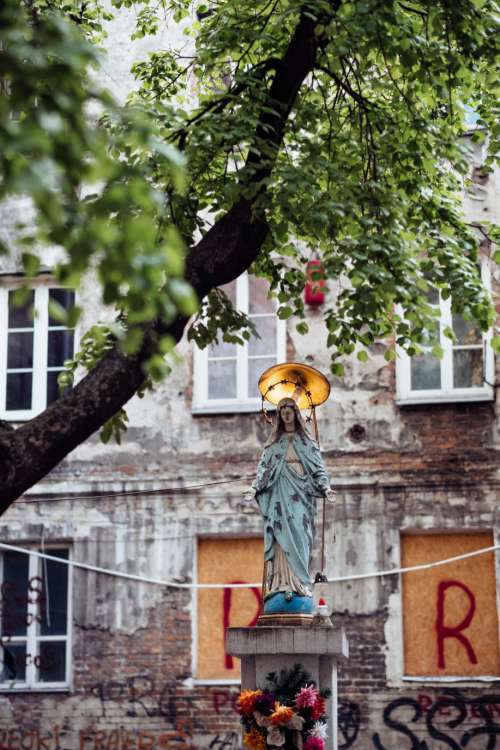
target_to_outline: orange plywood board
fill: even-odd
[[[412,676],[425,676],[444,675],[455,676],[500,675],[500,662],[494,553],[490,552],[428,570],[403,574],[403,617],[405,674]],[[468,533],[464,534],[434,534],[406,535],[402,537],[402,563],[404,567],[441,560],[494,545],[492,533]]]
[[[261,586],[255,589],[198,590],[197,676],[198,679],[240,679],[240,661],[225,654],[224,643],[226,626],[237,627],[255,624],[261,605]],[[203,583],[261,582],[263,567],[263,541],[260,537],[239,539],[200,539],[198,543],[198,582]]]

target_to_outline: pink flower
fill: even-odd
[[[303,750],[324,750],[325,747],[324,740],[319,737],[310,735],[307,738],[303,746]]]
[[[318,692],[313,685],[308,685],[300,690],[297,694],[295,700],[296,707],[300,709],[303,708],[312,708],[316,704],[318,697]]]

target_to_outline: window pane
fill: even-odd
[[[236,281],[234,281],[220,287],[220,288],[227,296],[236,308]]]
[[[422,345],[431,347],[440,342],[440,325],[438,321],[434,322],[436,323],[431,323],[428,329],[423,332],[422,341]]]
[[[51,404],[58,399],[61,395],[58,384],[57,380],[61,370],[51,371],[47,372],[47,405]]]
[[[481,387],[484,385],[483,368],[483,350],[480,348],[469,350],[455,350],[453,353],[453,383],[455,388]]]
[[[42,635],[65,635],[67,631],[67,605],[68,583],[68,565],[50,560],[42,561],[41,571],[42,569],[43,590],[41,612],[42,621],[40,631]],[[68,559],[68,549],[50,549],[47,554],[66,560]]]
[[[258,380],[263,372],[270,367],[276,364],[276,357],[266,357],[268,358],[249,359],[248,364],[248,398],[260,398],[261,395],[258,389]]]
[[[275,312],[275,301],[267,298],[270,287],[269,283],[265,279],[254,277],[249,277],[249,314],[260,313],[268,313]]]
[[[252,321],[255,325],[260,338],[252,336],[248,343],[248,352],[251,357],[253,355],[276,354],[276,335],[277,317],[274,315],[271,316],[252,318]]]
[[[57,330],[48,332],[48,346],[47,367],[62,366],[64,361],[73,357],[74,332],[71,330]]]
[[[54,301],[67,311],[71,309],[74,305],[74,291],[67,289],[49,289],[49,301]],[[61,325],[60,321],[49,315],[49,326],[56,326]]]
[[[430,287],[426,295],[427,296],[427,300],[431,305],[435,305],[435,306],[439,305],[439,292],[436,288],[432,287]]]
[[[213,360],[208,362],[208,399],[221,399],[236,398],[236,360]]]
[[[14,292],[10,291],[9,294],[9,320],[8,322],[9,328],[33,328],[33,322],[34,291],[29,292],[28,300],[25,305],[19,307],[13,305]]]
[[[236,357],[236,344],[234,344],[222,341],[220,337],[219,343],[210,345],[208,349],[208,356],[211,357]]]
[[[61,682],[65,681],[66,665],[66,642],[39,642],[39,676],[38,678],[40,682]]]
[[[13,644],[9,643],[0,647],[0,658],[3,662],[3,664],[0,663],[0,681],[4,682],[13,680],[20,681],[25,681],[26,675],[26,644]]]
[[[33,364],[33,332],[29,331],[27,332],[18,332],[10,333],[8,337],[7,369],[26,368],[32,368]]]
[[[457,337],[457,344],[476,344],[482,342],[482,333],[480,329],[470,322],[465,320],[461,314],[453,314],[452,318],[453,322],[453,328],[454,332]]]
[[[29,558],[27,554],[16,552],[4,552],[3,557],[3,576],[1,588],[2,599],[1,604],[1,636],[25,636],[27,629],[27,611]]]
[[[431,354],[423,354],[412,357],[411,362],[411,390],[424,390],[439,389],[441,386],[440,360]]]
[[[32,375],[29,371],[28,373],[7,373],[7,380],[6,410],[12,410],[31,409],[32,401]]]

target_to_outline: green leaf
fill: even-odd
[[[286,306],[278,308],[277,314],[280,320],[286,320],[290,318],[293,314],[293,309],[287,306]]]
[[[491,344],[496,354],[500,353],[500,336],[496,336],[491,339]]]
[[[22,260],[23,266],[25,273],[28,277],[34,277],[38,272],[40,268],[40,258],[37,256],[31,253],[24,252],[22,255]]]
[[[330,370],[333,375],[337,377],[342,377],[344,374],[344,365],[340,363],[332,363],[330,366]]]

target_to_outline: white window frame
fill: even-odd
[[[66,288],[49,279],[33,284],[29,289],[34,292],[33,350],[32,387],[32,408],[21,410],[6,410],[8,330],[8,301],[9,293],[22,285],[24,280],[20,279],[15,282],[9,281],[0,287],[0,419],[8,421],[26,421],[36,416],[46,408],[47,390],[47,372],[61,369],[47,366],[48,331],[49,325],[48,303],[50,290]],[[74,328],[74,352],[77,352],[77,332]],[[51,326],[51,330],[72,330],[62,326]],[[9,372],[30,371],[20,368]]]
[[[236,346],[236,397],[223,399],[208,399],[208,358],[209,346],[202,350],[195,346],[194,354],[193,413],[216,413],[249,412],[258,411],[261,407],[261,398],[247,398],[248,388],[248,341]],[[247,315],[249,311],[249,278],[246,272],[236,279],[236,308]],[[277,363],[285,361],[286,357],[286,322],[276,317],[276,351]],[[252,313],[252,318],[258,317],[260,313]],[[268,359],[269,355],[259,355],[263,359]],[[261,314],[268,317],[269,312]]]
[[[483,334],[483,365],[484,381],[482,387],[458,388],[453,388],[453,350],[461,347],[445,336],[443,332],[446,327],[452,328],[452,322],[451,299],[443,300],[440,296],[440,344],[443,350],[443,356],[440,361],[441,383],[441,389],[411,390],[411,357],[400,347],[396,347],[397,356],[396,361],[396,382],[397,394],[396,403],[400,405],[408,405],[443,402],[494,401],[494,389],[491,385],[494,381],[494,353],[491,345],[492,331]],[[489,263],[486,258],[481,263],[481,270],[482,280],[486,288],[490,290],[490,274]]]
[[[66,671],[64,681],[50,682],[36,682],[36,676],[37,668],[33,657],[26,663],[26,679],[22,681],[18,680],[0,681],[0,692],[40,692],[69,691],[72,677],[72,633],[73,569],[71,563],[71,547],[64,543],[53,543],[44,547],[45,554],[50,555],[52,549],[68,549],[67,619],[66,626],[66,635],[38,635],[38,624],[37,619],[38,603],[27,594],[27,616],[31,621],[27,626],[26,636],[11,636],[9,641],[12,645],[26,643],[26,654],[38,656],[38,643],[66,641],[65,659]],[[40,551],[38,547],[30,546],[23,546],[29,556],[28,580],[41,576],[43,562],[43,558],[31,553]],[[0,550],[0,584],[3,580],[3,564],[5,550]],[[60,565],[67,565],[61,561]]]

